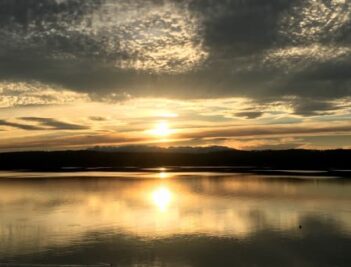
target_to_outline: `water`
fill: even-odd
[[[110,263],[116,266],[302,266],[351,266],[351,182],[342,179],[278,177],[273,178],[247,174],[197,173],[169,173],[162,171],[158,173],[98,173],[0,173],[0,188],[0,262],[68,264],[85,264]]]

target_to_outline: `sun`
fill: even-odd
[[[150,129],[150,133],[155,136],[160,137],[165,137],[169,136],[172,132],[167,121],[160,121],[160,123],[159,121],[151,131]]]

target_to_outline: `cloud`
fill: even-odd
[[[41,83],[37,82],[17,82],[5,81],[0,83],[0,108],[6,108],[16,106],[46,105],[57,105],[89,101],[89,97],[85,94],[80,93],[76,93],[60,87]]]
[[[347,28],[350,22],[350,17],[351,13],[349,0],[333,0],[329,1],[317,0],[308,0],[306,1],[294,1],[293,8],[289,10],[282,16],[281,27],[281,34],[287,39],[295,43],[302,43],[311,42],[309,43],[324,41],[331,42],[343,36],[344,32],[343,29]],[[289,28],[289,32],[285,31]]]
[[[17,122],[13,122],[6,120],[0,120],[0,125],[5,126],[11,127],[23,130],[30,131],[56,130],[84,130],[89,129],[89,127],[77,124],[69,123],[50,118],[28,117],[22,117],[17,119],[19,119],[19,120],[38,123],[37,125],[19,123]]]
[[[298,123],[291,125],[273,125],[243,126],[224,127],[218,128],[213,127],[213,129],[201,129],[201,131],[195,131],[195,130],[191,133],[184,133],[179,136],[181,138],[237,138],[267,136],[288,136],[317,135],[343,133],[351,133],[351,127],[350,123],[334,123],[334,125],[326,124],[319,123],[319,124],[312,123],[308,124],[309,123],[297,124]]]
[[[327,122],[310,122],[276,125],[272,124],[260,125],[224,125],[220,124],[216,125],[202,125],[195,122],[192,127],[179,128],[166,140],[161,140],[145,134],[145,129],[149,129],[147,124],[137,129],[125,127],[121,129],[109,126],[105,129],[100,128],[98,131],[79,125],[68,124],[51,119],[33,117],[21,118],[27,121],[39,123],[34,127],[40,127],[46,131],[36,135],[22,135],[4,136],[0,142],[0,149],[5,150],[12,149],[16,150],[53,149],[84,148],[99,145],[105,145],[109,146],[118,145],[143,144],[167,146],[176,145],[202,145],[223,145],[243,149],[282,149],[304,147],[312,148],[316,146],[320,147],[324,144],[331,148],[333,143],[335,144],[334,148],[350,146],[349,136],[351,132],[351,126],[348,121],[331,123]],[[62,134],[59,130],[68,130]]]
[[[34,122],[38,122],[41,126],[50,127],[49,129],[56,130],[83,130],[90,129],[86,126],[70,123],[64,122],[54,119],[50,118],[30,117],[22,117],[18,119],[20,119],[26,121]]]
[[[346,98],[347,99],[342,99],[335,101],[316,98],[310,98],[304,97],[306,98],[297,98],[291,101],[292,106],[295,114],[303,116],[313,116],[330,115],[342,112],[347,112],[347,109],[350,108],[350,99]]]
[[[328,102],[311,100],[311,98],[308,102],[303,100],[296,103],[295,104],[294,109],[295,107],[295,113],[299,115],[308,116],[316,115],[327,114],[337,109],[336,105],[335,104]]]
[[[263,114],[263,112],[247,111],[248,112],[243,112],[235,113],[235,116],[241,117],[249,119],[253,119],[261,117]]]
[[[24,91],[0,92],[0,106],[10,106],[34,103],[51,104],[89,99],[94,101],[113,102],[124,100],[130,97],[170,97],[187,99],[229,97],[247,97],[257,102],[269,104],[285,97],[339,99],[351,96],[351,56],[350,41],[351,5],[350,1],[336,0],[327,1],[319,0],[281,0],[277,1],[263,0],[240,1],[236,0],[219,1],[205,0],[184,1],[128,0],[71,0],[67,1],[35,0],[18,1],[0,0],[0,80],[12,81],[15,87],[37,81],[36,87]],[[315,104],[308,113],[296,106],[299,115],[317,113],[319,108],[326,112],[328,107]],[[56,92],[65,92],[65,97],[60,98]]]
[[[22,124],[20,123],[9,122],[5,120],[0,120],[0,125],[5,126],[12,127],[20,129],[29,131],[44,130],[44,128],[33,125]]]
[[[118,134],[80,134],[76,135],[62,136],[44,135],[39,138],[35,137],[29,138],[17,138],[13,139],[10,144],[7,140],[0,140],[0,150],[35,150],[50,149],[54,150],[58,149],[81,148],[91,147],[97,145],[119,145],[134,144],[140,142],[146,142],[145,138],[135,137],[130,137]]]
[[[89,119],[93,121],[106,121],[106,118],[98,116],[90,116]]]

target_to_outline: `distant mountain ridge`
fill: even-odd
[[[156,153],[154,152],[165,153],[183,153],[196,154],[216,152],[227,151],[233,151],[237,150],[228,147],[222,146],[217,146],[195,147],[188,146],[180,147],[165,147],[137,145],[133,145],[129,146],[95,146],[97,147],[87,149],[88,151],[111,152],[129,152],[140,153],[151,152]]]

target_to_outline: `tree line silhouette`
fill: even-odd
[[[325,170],[338,169],[351,170],[351,150],[327,150],[323,151],[313,150],[285,150],[275,151],[271,150],[261,151],[246,151],[234,150],[216,151],[204,153],[185,153],[168,151],[162,152],[158,151],[154,152],[113,152],[86,150],[78,151],[63,151],[41,152],[18,152],[0,153],[0,170],[39,170],[43,171],[56,170],[73,167],[82,168],[95,168],[99,167],[112,168],[135,167],[141,168],[175,166],[196,166],[200,167],[209,166],[214,166],[250,167],[257,168],[315,170]]]

